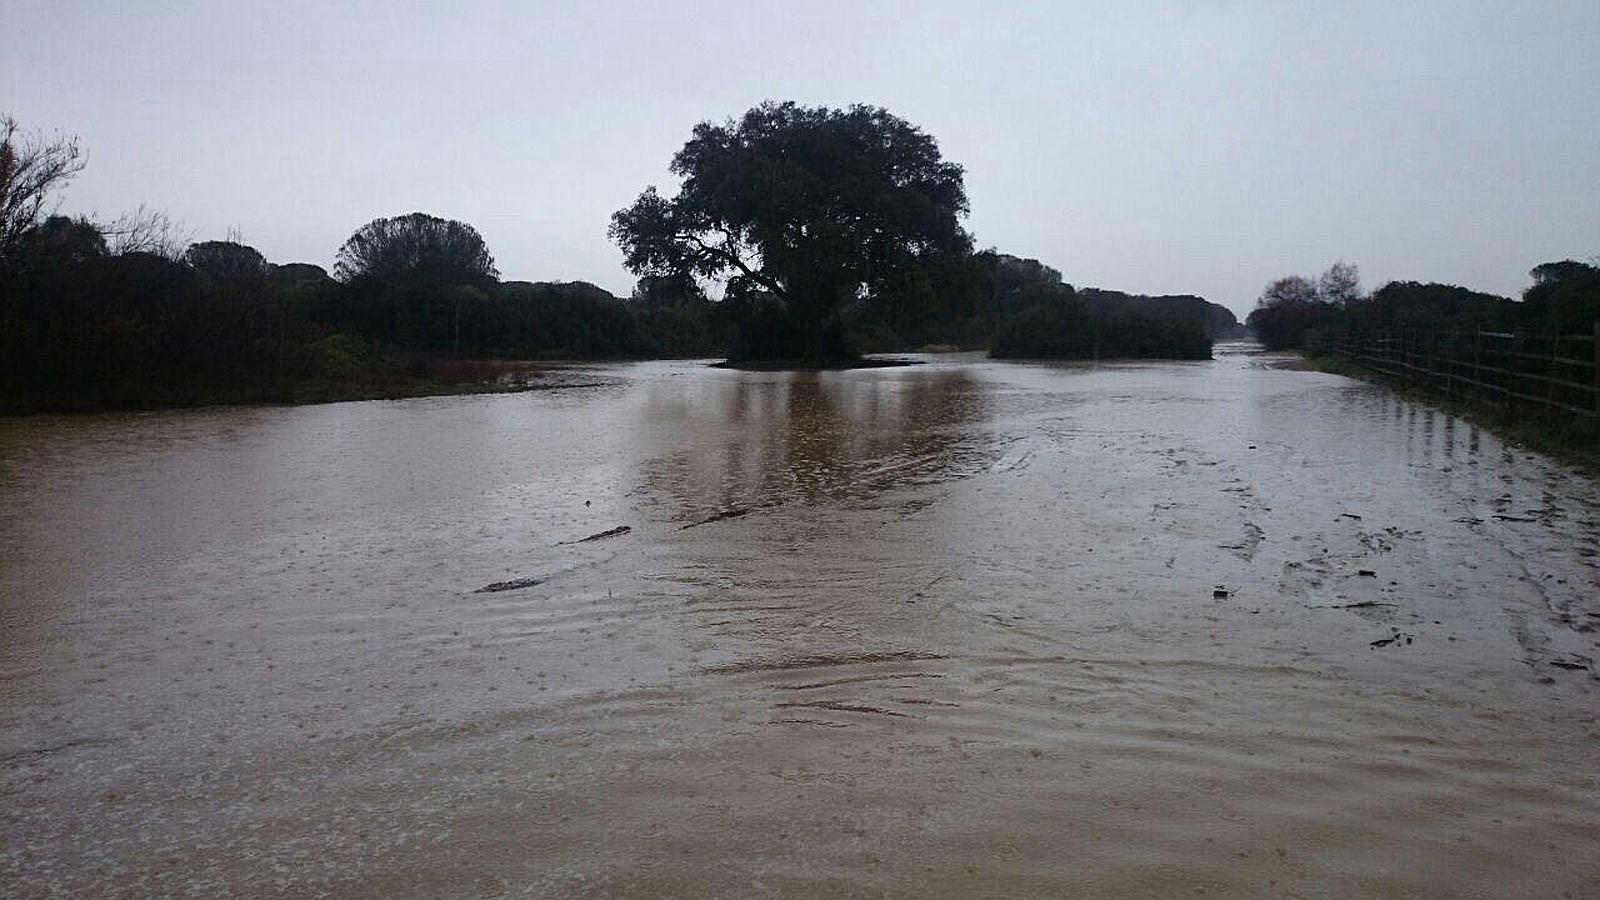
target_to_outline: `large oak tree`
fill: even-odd
[[[872,299],[893,277],[935,255],[970,251],[970,238],[957,219],[968,211],[961,166],[942,159],[934,138],[883,109],[859,104],[846,110],[768,102],[722,124],[700,123],[671,163],[671,172],[684,180],[676,197],[664,197],[651,185],[631,206],[614,214],[610,232],[624,252],[627,266],[638,275],[726,279],[731,294],[766,292],[786,304],[792,324],[801,331],[806,361],[825,362],[848,351],[826,337],[835,329],[840,304],[857,299]]]

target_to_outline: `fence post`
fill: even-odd
[[[1453,367],[1448,346],[1441,342],[1439,326],[1435,325],[1431,333],[1431,348],[1432,364],[1438,367],[1437,375],[1444,393],[1449,396],[1453,394]]]
[[[1592,346],[1594,365],[1592,371],[1593,384],[1595,389],[1592,398],[1596,414],[1600,414],[1600,318],[1593,322],[1593,341]]]
[[[1521,332],[1513,332],[1508,358],[1504,361],[1507,366],[1504,370],[1505,382],[1506,417],[1509,424],[1515,424],[1517,420],[1517,394],[1521,393],[1523,386],[1521,353],[1524,344]]]
[[[1477,396],[1482,397],[1481,385],[1488,383],[1488,378],[1481,367],[1483,337],[1482,336],[1481,325],[1476,325],[1474,333],[1473,364],[1473,377],[1478,383]]]
[[[1523,338],[1522,331],[1512,331],[1512,340],[1510,340],[1510,358],[1507,362],[1507,375],[1514,388],[1506,388],[1506,420],[1511,424],[1517,424],[1517,401],[1523,399],[1516,394],[1522,394],[1527,379],[1523,377],[1523,349],[1526,349],[1526,342]]]
[[[1438,363],[1437,356],[1437,325],[1429,325],[1424,344],[1424,367],[1427,381],[1434,390],[1442,390],[1448,395],[1448,390],[1440,381],[1440,373],[1436,368]]]
[[[1545,375],[1549,379],[1546,383],[1546,401],[1543,418],[1548,421],[1554,418],[1557,408],[1557,380],[1559,376],[1559,372],[1557,360],[1560,356],[1560,330],[1558,326],[1553,333],[1549,350],[1550,355]]]
[[[1457,336],[1454,332],[1445,331],[1445,344],[1443,349],[1447,394],[1454,398],[1456,392],[1454,383],[1456,376],[1456,362],[1458,343]]]

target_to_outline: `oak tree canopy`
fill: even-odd
[[[670,171],[683,180],[677,196],[664,197],[651,185],[632,205],[614,214],[609,232],[624,252],[626,265],[638,275],[726,279],[729,298],[763,293],[782,302],[808,362],[823,362],[851,355],[838,326],[838,311],[845,302],[871,299],[898,274],[936,255],[970,251],[971,239],[958,220],[968,209],[961,166],[944,160],[933,137],[881,108],[857,104],[845,110],[767,102],[722,125],[703,121],[671,162]]]

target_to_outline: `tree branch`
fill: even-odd
[[[790,299],[788,291],[777,281],[769,276],[751,269],[736,252],[725,247],[719,247],[708,244],[693,233],[685,233],[675,236],[693,243],[703,252],[721,260],[737,268],[746,276],[771,291],[785,301]],[[731,234],[727,239],[731,243]]]

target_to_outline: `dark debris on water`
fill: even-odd
[[[680,531],[720,521],[741,517],[749,514],[756,509],[748,508],[736,508],[717,513],[706,518],[681,526]]]
[[[526,577],[505,581],[491,583],[477,589],[472,593],[487,593],[507,591],[527,588],[539,585],[544,580],[534,577]]]
[[[622,525],[611,529],[593,534],[583,538],[572,541],[560,542],[564,545],[592,542],[623,535],[631,532],[631,526],[626,525]]]

